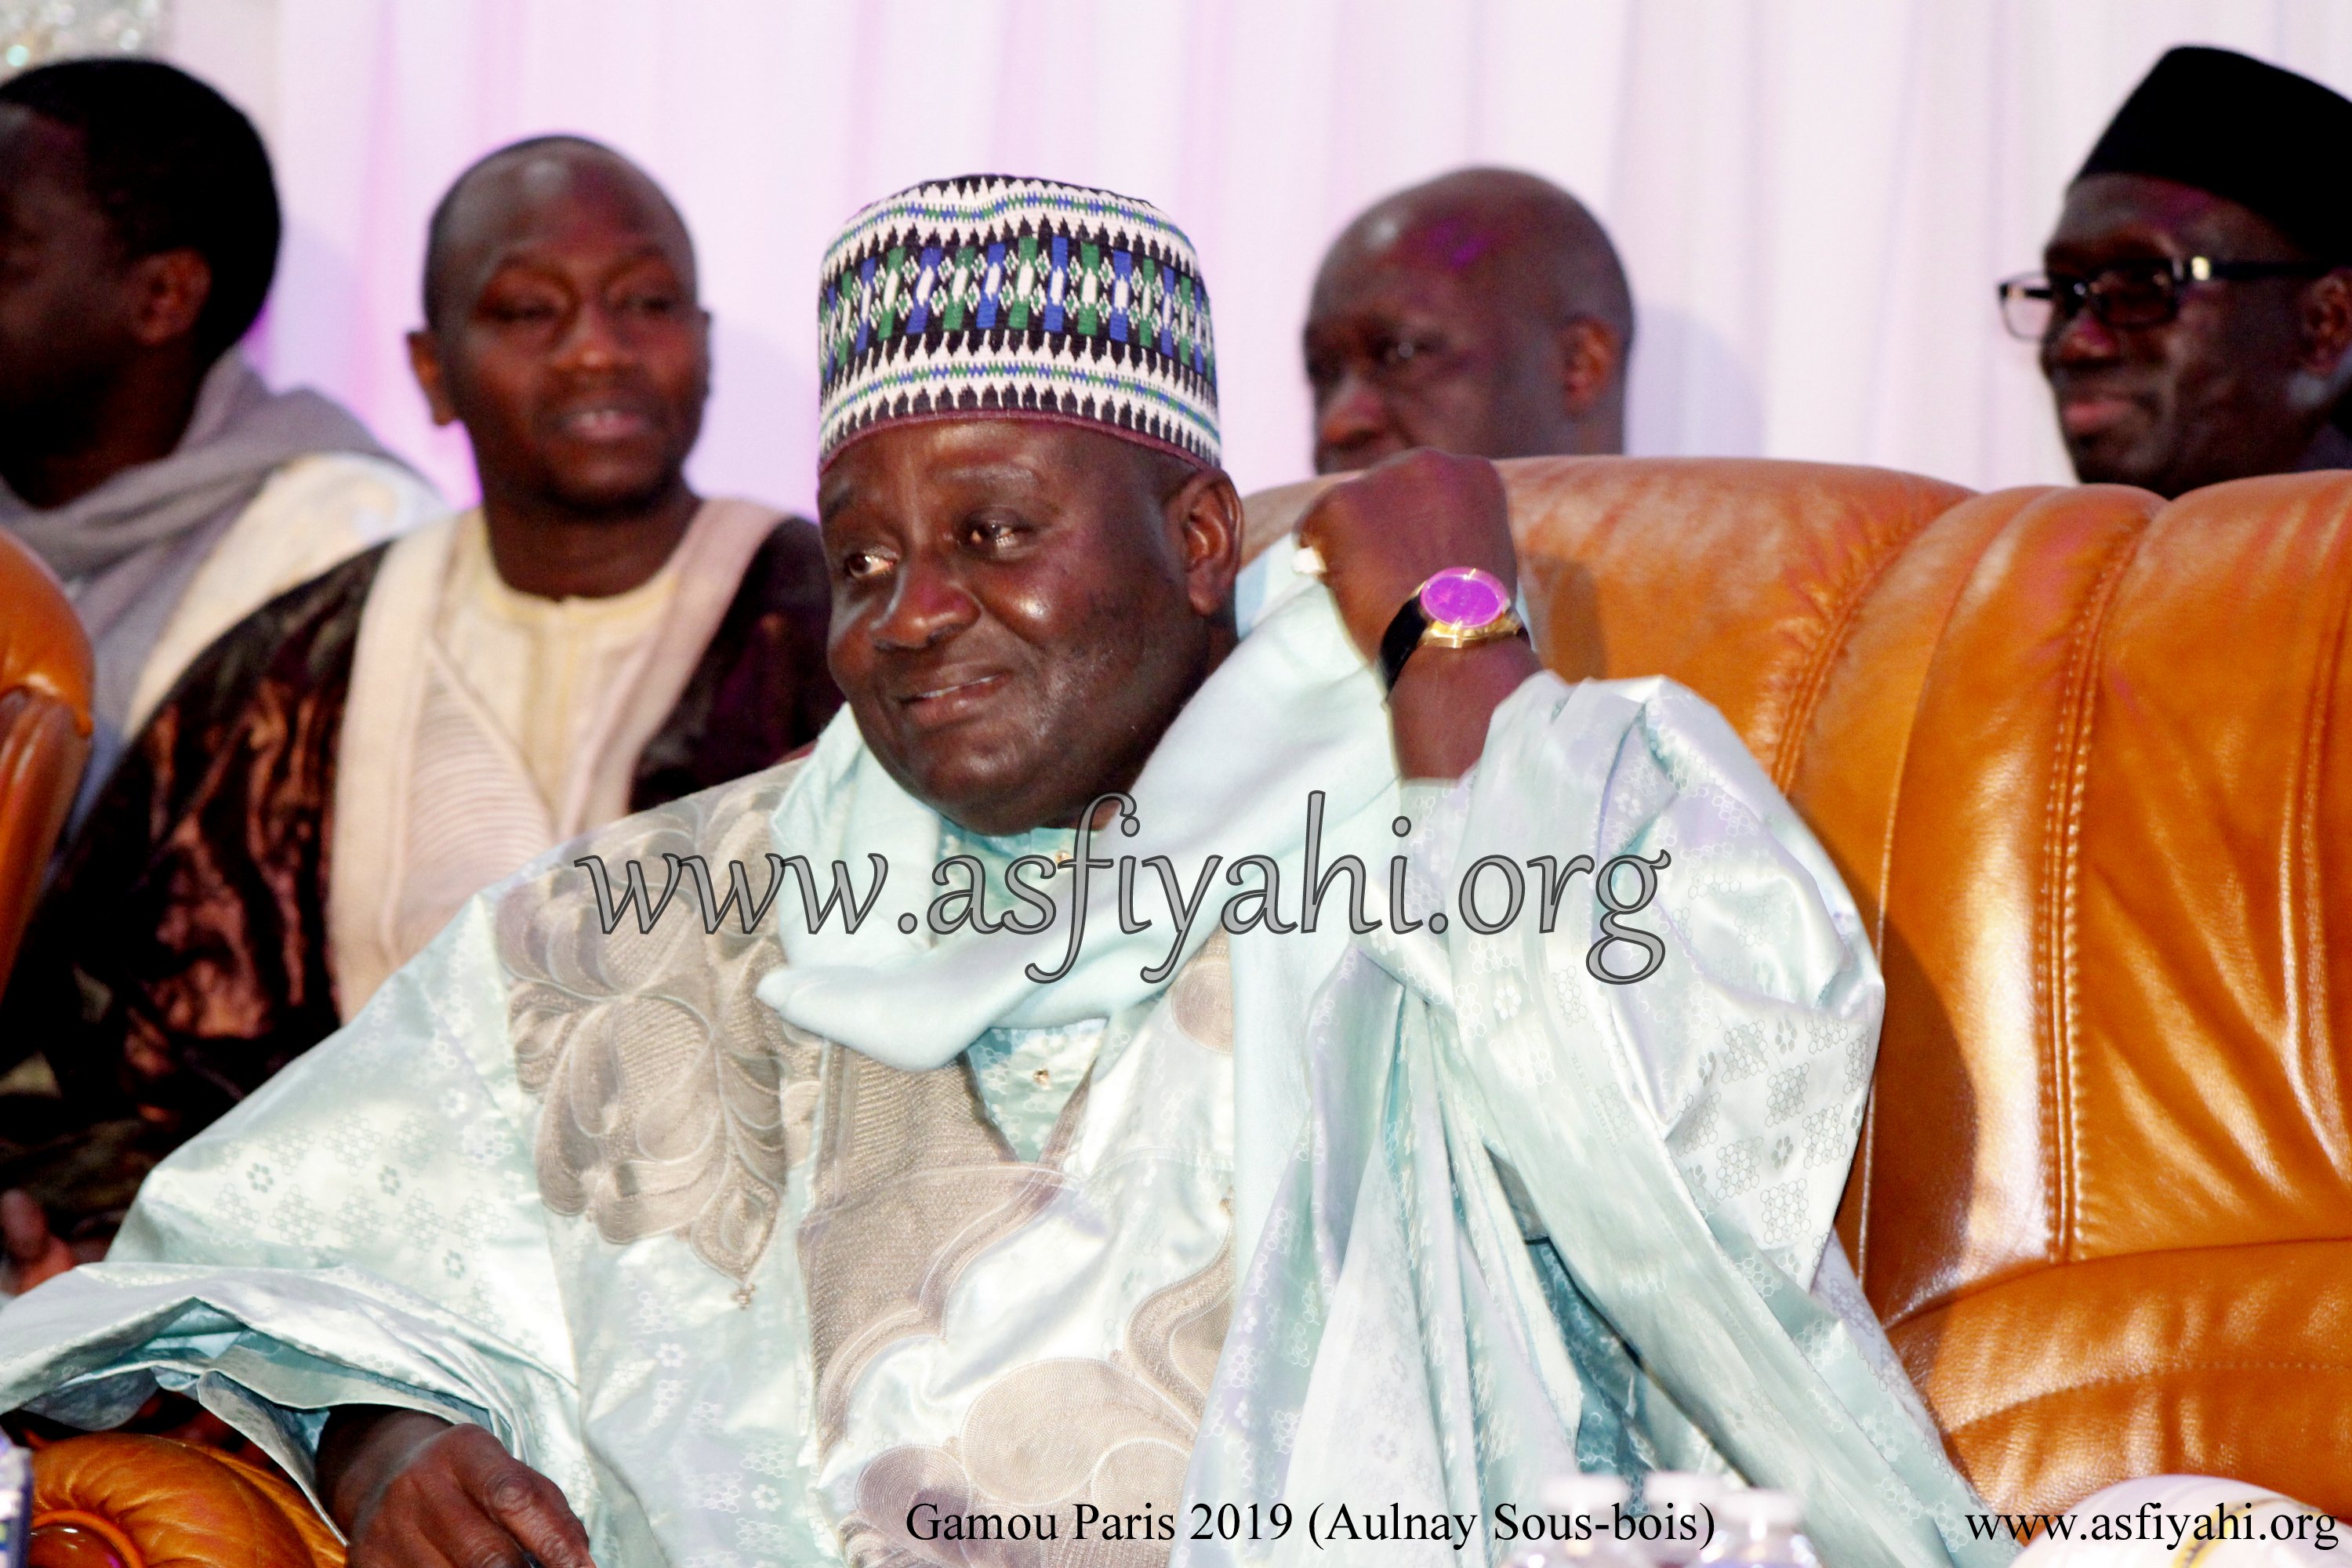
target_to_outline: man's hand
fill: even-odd
[[[584,1531],[554,1484],[507,1453],[488,1431],[415,1411],[373,1406],[343,1406],[331,1413],[320,1442],[317,1479],[330,1513],[351,1542],[350,1568],[522,1568],[533,1559],[543,1568],[593,1568]]]
[[[12,1189],[0,1195],[0,1241],[5,1241],[5,1269],[0,1269],[0,1289],[10,1295],[20,1294],[75,1267],[78,1260],[67,1243],[53,1233],[42,1206],[23,1190]]]
[[[1517,560],[1500,476],[1489,461],[1417,449],[1391,458],[1320,495],[1297,524],[1299,542],[1314,548],[1325,563],[1324,577],[1353,639],[1367,657],[1376,657],[1380,642],[1395,615],[1430,576],[1451,566],[1482,568],[1516,591]]]
[[[1500,476],[1489,462],[1423,450],[1393,458],[1320,496],[1299,522],[1299,539],[1323,557],[1325,577],[1351,637],[1367,658],[1377,658],[1381,641],[1397,613],[1429,576],[1452,566],[1483,568],[1516,592],[1516,555]],[[1529,645],[1517,638],[1504,638],[1460,649],[1423,647],[1408,659],[1390,697],[1391,721],[1401,770],[1406,778],[1455,779],[1475,764],[1483,751],[1488,722],[1496,708],[1540,667]]]

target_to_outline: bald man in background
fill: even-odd
[[[698,497],[684,476],[709,388],[709,333],[689,235],[661,188],[617,153],[577,138],[541,138],[494,153],[460,176],[434,215],[413,363],[436,421],[466,427],[483,503],[362,554],[277,598],[224,635],[156,712],[65,857],[0,1010],[0,1061],[42,1047],[66,1095],[54,1159],[0,1162],[82,1237],[108,1231],[146,1169],[346,1020],[478,890],[583,831],[769,764],[813,739],[841,700],[824,661],[830,590],[814,526],[751,501]],[[0,1216],[20,1278],[33,1272],[38,1216],[12,1197]]]
[[[1423,447],[1490,458],[1557,454],[1616,454],[1623,449],[1625,367],[1635,326],[1630,288],[1608,233],[1575,197],[1538,175],[1503,169],[1474,168],[1455,172],[1386,197],[1350,223],[1326,254],[1316,281],[1303,343],[1316,405],[1314,463],[1318,474],[1360,470],[1402,450]]]

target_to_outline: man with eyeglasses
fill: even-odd
[[[2316,152],[2352,145],[2352,101],[2304,77],[2224,49],[2183,47],[2166,53],[2119,110],[2073,183],[2044,254],[2045,270],[2000,284],[2003,318],[2012,334],[2038,342],[2070,458],[2081,481],[2131,483],[2170,498],[2208,484],[2262,474],[2352,466],[2352,437],[2336,422],[2352,374],[2352,202]]]

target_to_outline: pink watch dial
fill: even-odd
[[[1512,609],[1511,595],[1496,576],[1479,569],[1456,567],[1444,570],[1431,576],[1423,585],[1417,597],[1423,614],[1433,622],[1468,630],[1493,624]]]

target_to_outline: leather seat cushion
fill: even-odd
[[[2184,1472],[2235,1477],[2343,1515],[2352,1514],[2352,1469],[2340,1445],[2311,1442],[2308,1434],[2344,1431],[2345,1412],[2352,1409],[2352,1240],[2276,1243],[2112,1257],[2013,1276],[1890,1327],[1890,1339],[1928,1401],[1964,1473],[1997,1509],[2063,1510],[2103,1486],[2135,1477]]]

